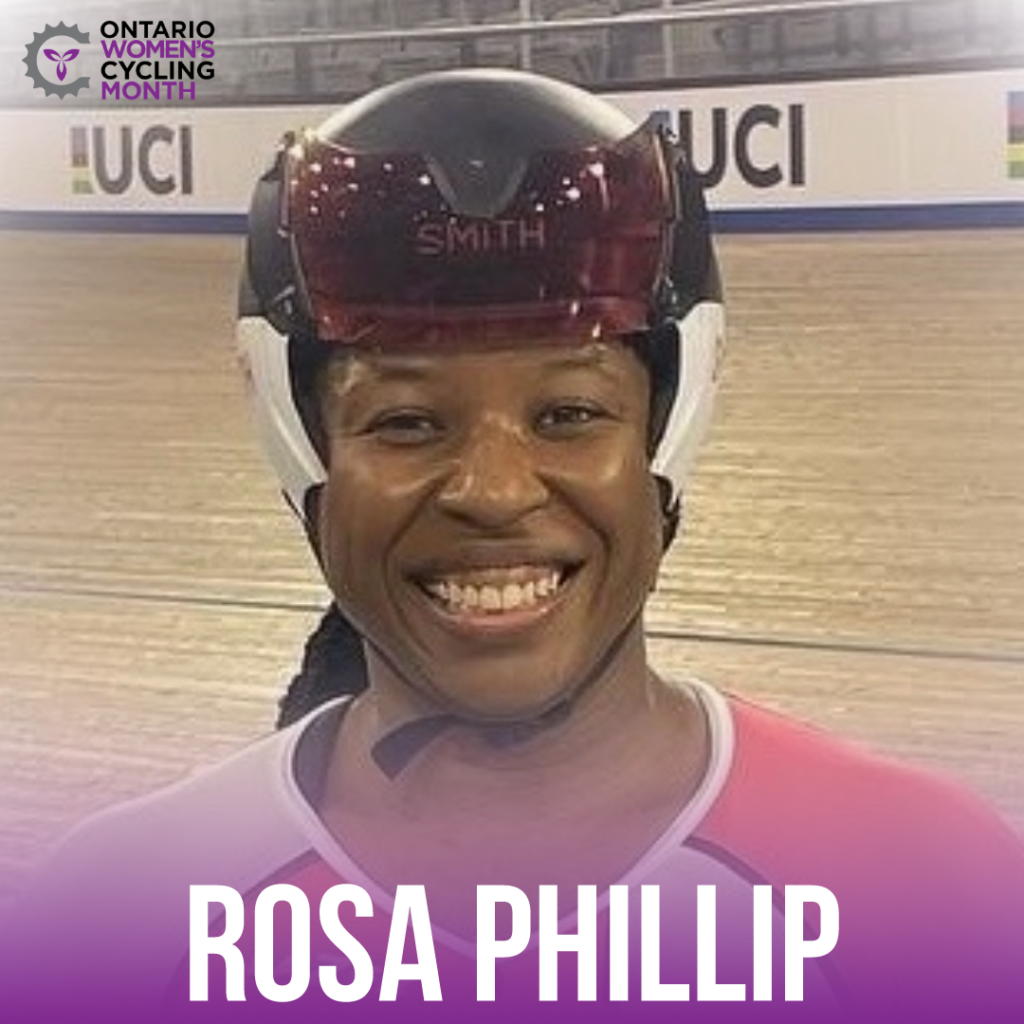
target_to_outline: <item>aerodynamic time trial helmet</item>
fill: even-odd
[[[342,109],[314,131],[287,137],[254,191],[240,300],[239,349],[250,379],[260,435],[291,506],[308,520],[310,498],[326,475],[309,396],[311,370],[336,346],[367,345],[510,345],[521,339],[584,343],[611,336],[633,340],[649,367],[652,383],[650,457],[670,521],[677,513],[680,494],[710,412],[723,331],[721,288],[701,188],[684,155],[666,130],[651,122],[637,126],[615,106],[576,87],[533,74],[502,70],[464,70],[423,75],[373,91]]]

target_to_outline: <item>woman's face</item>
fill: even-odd
[[[483,351],[358,353],[335,359],[327,370],[322,406],[330,471],[320,505],[319,542],[327,579],[338,603],[395,675],[440,706],[474,716],[513,719],[541,713],[586,679],[620,635],[639,626],[638,614],[653,583],[661,553],[661,522],[656,489],[645,458],[649,391],[647,372],[629,348],[614,343],[579,346],[546,345]]]

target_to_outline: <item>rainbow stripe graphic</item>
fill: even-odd
[[[1008,175],[1011,179],[1019,179],[1024,180],[1024,91],[1015,91],[1007,93]]]

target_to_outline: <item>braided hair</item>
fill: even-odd
[[[336,697],[357,694],[368,688],[368,678],[365,655],[361,636],[333,603],[305,643],[301,665],[278,704],[277,728],[283,728],[300,719],[320,705]]]

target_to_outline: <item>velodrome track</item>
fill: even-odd
[[[731,341],[716,425],[693,485],[684,535],[671,552],[649,618],[655,660],[667,672],[695,674],[894,754],[941,768],[984,794],[1024,828],[1024,233],[1007,231],[788,237],[727,237],[720,243],[730,307]],[[324,599],[313,565],[250,435],[231,339],[238,238],[68,235],[0,233],[0,899],[20,883],[32,862],[77,819],[115,800],[144,792],[226,754],[271,728],[275,702]]]

